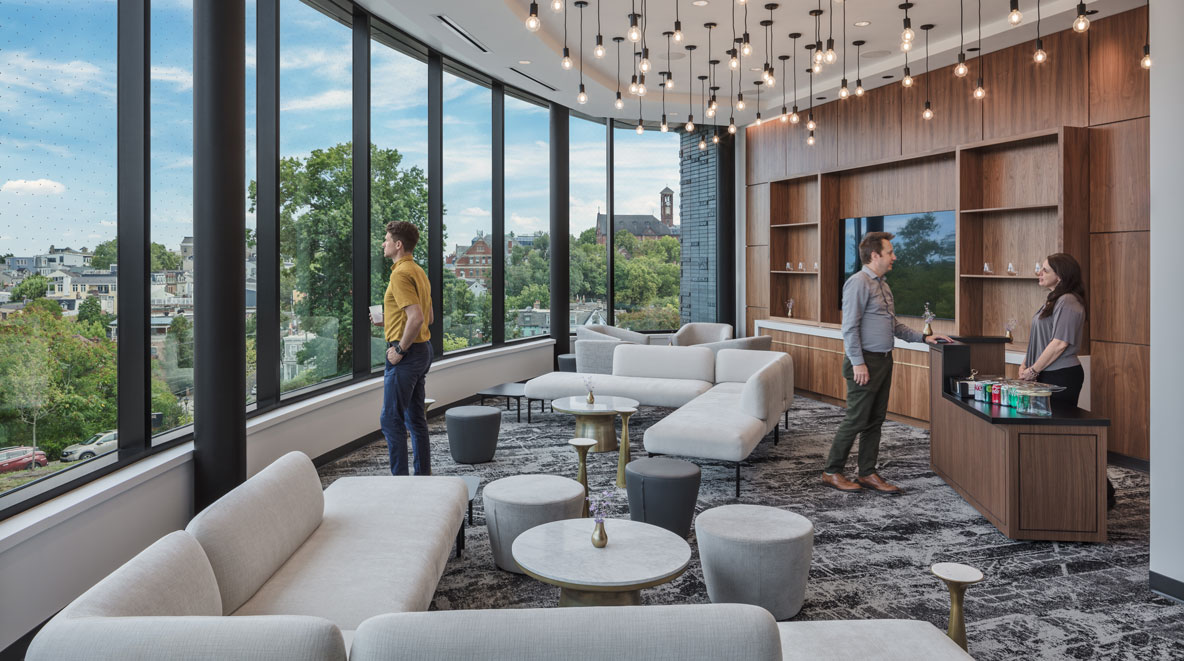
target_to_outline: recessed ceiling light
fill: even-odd
[[[520,60],[517,62],[521,65],[527,65],[531,64],[531,60]]]
[[[870,26],[871,22],[866,20],[862,20],[854,23],[855,28],[856,27],[865,27]]]
[[[691,3],[695,6],[701,7],[706,6],[709,4],[708,0],[695,0]]]

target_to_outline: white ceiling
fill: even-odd
[[[641,13],[643,0],[591,0],[584,12],[584,81],[590,101],[578,106],[579,14],[572,0],[567,0],[568,44],[577,67],[565,72],[560,65],[563,42],[563,14],[551,11],[549,0],[538,0],[542,28],[533,34],[524,27],[530,0],[361,0],[357,3],[443,53],[514,86],[591,115],[637,120],[639,103],[626,89],[632,72],[631,41],[621,43],[622,92],[627,102],[623,111],[612,107],[617,86],[614,36],[625,36],[632,6]],[[897,81],[905,60],[899,48],[903,14],[896,0],[834,0],[834,38],[841,61],[825,68],[814,82],[814,96],[835,99],[842,76],[842,15],[846,9],[847,41],[866,40],[860,69],[865,89]],[[725,50],[731,47],[731,10],[735,10],[737,37],[743,32],[744,7],[731,0],[708,0],[706,6],[694,6],[691,0],[677,0],[685,44],[694,44],[694,75],[707,74],[707,59],[723,60],[717,68],[721,112],[715,123],[726,124],[729,91]],[[919,26],[930,22],[936,26],[930,34],[930,67],[936,68],[954,63],[959,49],[959,0],[915,0],[910,13],[918,44],[909,55],[913,75],[924,71],[924,36]],[[645,0],[650,17],[646,35],[655,71],[674,69],[676,87],[666,94],[666,108],[672,122],[688,113],[688,59],[682,46],[672,45],[672,59],[666,60],[666,38],[660,33],[673,29],[676,0]],[[813,40],[814,20],[807,12],[818,7],[818,0],[783,0],[772,13],[774,55],[793,54],[788,33],[799,32],[806,36],[797,43],[799,106],[808,106],[808,81],[805,43]],[[1014,29],[1007,23],[1008,0],[982,0],[982,50],[990,52],[1035,38],[1037,0],[1020,0],[1023,23]],[[764,60],[765,38],[760,21],[770,18],[764,2],[748,0],[748,28],[755,53],[743,61],[745,112],[736,112],[736,124],[750,124],[755,118],[755,84]],[[1041,0],[1042,34],[1068,29],[1075,14],[1076,0]],[[1143,5],[1146,0],[1094,0],[1086,4],[1097,19]],[[645,121],[658,121],[661,114],[661,95],[655,72],[647,76],[649,91],[642,104]],[[792,105],[793,89],[785,87],[777,60],[777,80],[772,101],[762,89],[761,105],[767,117],[780,111],[782,89]],[[966,48],[976,46],[978,0],[965,0]],[[446,15],[491,51],[484,54],[442,24],[435,16]],[[607,54],[602,61],[592,57],[598,3]],[[822,38],[825,43],[830,27],[830,0],[822,0]],[[852,88],[856,77],[855,48],[848,45],[847,77]],[[694,116],[701,119],[699,80],[694,81]],[[510,70],[511,66],[557,89],[555,93]],[[719,23],[711,38],[711,59],[704,56],[709,41],[705,22]],[[857,21],[871,21],[867,27],[854,27]]]

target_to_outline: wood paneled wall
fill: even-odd
[[[918,85],[906,90],[897,81],[867,94],[814,107],[818,127],[815,146],[807,146],[804,122],[796,127],[775,121],[747,129],[747,182],[752,185],[838,169],[844,170],[985,140],[1007,138],[1062,126],[1089,127],[1089,198],[1072,203],[1079,221],[1088,215],[1089,234],[1077,238],[1075,252],[1090,264],[1091,407],[1112,419],[1110,449],[1140,459],[1148,459],[1149,289],[1149,74],[1138,66],[1145,37],[1146,8],[1140,8],[1093,22],[1087,34],[1063,31],[1043,37],[1049,59],[1044,65],[1033,64],[1031,41],[973,59],[966,79],[954,77],[950,66],[916,78]],[[838,185],[830,185],[823,175],[822,195],[835,194],[833,206],[842,210],[840,217],[858,214],[886,189],[875,181],[890,170],[876,169],[877,174],[850,178],[847,172],[836,174]],[[938,161],[923,169],[934,178],[921,180],[925,197],[954,194],[957,168]],[[750,216],[749,255],[748,271],[768,272],[768,232],[761,233]],[[749,291],[748,313],[768,316],[768,288],[758,286]],[[987,98],[977,102],[970,96],[981,63]],[[765,226],[772,211],[755,199],[769,200],[767,189],[751,200]],[[936,115],[930,122],[919,117],[927,92]],[[824,367],[822,353],[811,356],[810,370]],[[821,322],[837,322],[824,307]]]

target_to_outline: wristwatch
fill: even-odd
[[[397,354],[401,355],[405,355],[406,353],[401,347],[400,342],[391,342],[388,346],[394,349]]]

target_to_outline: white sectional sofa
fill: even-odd
[[[378,614],[427,610],[468,507],[465,482],[454,477],[352,477],[339,479],[323,492],[311,459],[296,451],[283,457],[198,514],[183,531],[171,532],[69,604],[38,633],[27,652],[29,660],[166,658],[171,659],[345,659],[349,642],[360,623]]]
[[[542,375],[525,383],[525,393],[528,398],[546,400],[586,394],[585,377],[592,385],[594,393],[632,398],[645,405],[679,409],[649,428],[644,435],[645,449],[652,454],[668,454],[736,463],[738,495],[740,462],[747,458],[763,437],[771,431],[777,443],[779,417],[791,406],[793,393],[793,365],[790,356],[779,352],[727,349],[716,352],[704,347],[652,346],[621,344],[614,348],[612,375],[555,372]]]

